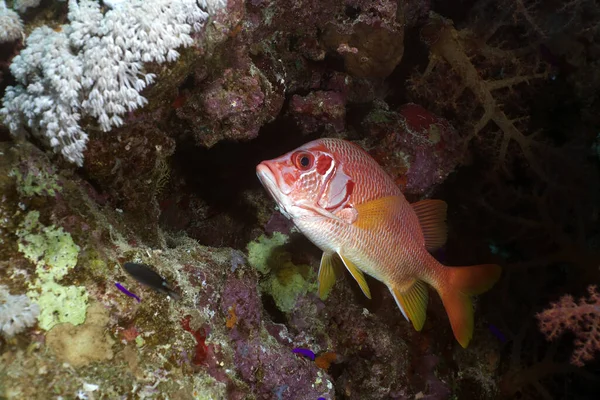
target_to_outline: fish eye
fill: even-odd
[[[302,170],[307,170],[311,168],[313,166],[314,162],[314,157],[311,153],[305,152],[299,152],[295,154],[294,159],[294,163],[296,167]]]

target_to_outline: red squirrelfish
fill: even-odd
[[[355,144],[339,139],[320,139],[308,143],[276,159],[261,162],[257,167],[257,174],[261,182],[278,203],[281,212],[293,221],[299,230],[323,251],[319,272],[319,295],[323,298],[335,283],[337,266],[340,259],[359,285],[365,295],[370,298],[370,291],[363,274],[367,274],[381,281],[388,287],[403,315],[419,332],[424,325],[428,298],[427,283],[438,292],[446,309],[455,338],[465,348],[473,336],[473,308],[470,296],[482,293],[491,288],[500,277],[501,269],[498,265],[481,265],[462,267],[450,267],[442,265],[429,253],[444,245],[446,240],[446,202],[429,199],[410,204],[394,182],[368,153]]]

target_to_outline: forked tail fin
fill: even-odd
[[[501,266],[493,264],[488,264],[463,267],[444,267],[447,271],[447,280],[439,285],[437,290],[442,300],[450,321],[454,335],[463,348],[467,347],[473,335],[474,320],[471,296],[480,294],[490,289],[498,280],[501,274]]]

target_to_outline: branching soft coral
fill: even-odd
[[[550,308],[536,315],[540,324],[540,329],[550,341],[557,338],[567,330],[572,331],[576,337],[575,342],[575,349],[571,359],[571,363],[578,366],[582,366],[587,362],[593,360],[596,352],[600,350],[600,294],[597,290],[596,286],[593,285],[588,288],[589,294],[589,299],[581,298],[577,304],[571,295],[563,296],[558,302],[552,303]]]
[[[511,118],[504,111],[497,92],[502,89],[512,89],[512,87],[533,80],[548,77],[548,71],[540,65],[526,65],[517,63],[511,76],[504,76],[502,72],[499,79],[487,79],[481,67],[474,62],[475,55],[485,60],[482,64],[496,65],[501,72],[503,65],[517,60],[519,54],[528,49],[507,50],[489,45],[486,41],[501,27],[501,23],[492,26],[489,34],[482,38],[467,30],[456,30],[451,21],[431,12],[429,23],[422,29],[422,38],[430,47],[430,62],[422,75],[411,79],[412,92],[420,92],[432,83],[427,81],[446,67],[444,65],[449,65],[454,74],[458,75],[460,82],[458,86],[451,89],[455,92],[442,97],[451,103],[456,101],[468,89],[472,94],[477,105],[483,109],[483,114],[464,141],[467,146],[491,121],[500,129],[502,136],[498,155],[499,165],[504,165],[507,160],[509,145],[514,141],[520,148],[523,155],[533,170],[546,181],[546,173],[534,154],[534,147],[542,145],[536,140],[535,133],[526,135],[516,125],[523,118]]]
[[[547,4],[538,0],[503,0],[502,5],[507,8],[514,9],[513,18],[518,23],[522,22],[524,26],[529,26],[529,30],[540,38],[547,38],[551,37],[557,33],[565,33],[566,30],[571,34],[576,34],[586,36],[590,38],[600,32],[600,22],[597,20],[600,12],[597,1],[593,0],[571,0],[552,5],[548,8]],[[543,18],[551,13],[554,18]]]

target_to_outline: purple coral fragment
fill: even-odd
[[[304,356],[314,361],[315,357],[315,355],[311,350],[303,348],[294,348],[293,351],[294,353],[303,355]]]
[[[506,343],[507,340],[503,333],[497,327],[492,324],[489,324],[489,329],[491,333],[499,339],[502,343]]]
[[[128,296],[136,299],[138,303],[142,301],[141,300],[138,296],[133,293],[129,291],[123,286],[120,283],[116,282],[115,285],[120,291],[124,293]]]

